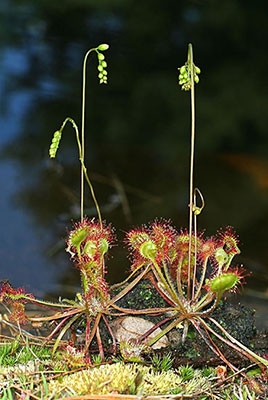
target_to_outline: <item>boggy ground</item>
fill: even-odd
[[[46,375],[47,383],[43,388],[34,385],[36,398],[40,395],[45,399],[53,398],[69,398],[71,392],[65,391],[65,387],[74,388],[73,395],[88,394],[83,398],[90,398],[89,393],[101,394],[105,388],[105,393],[111,393],[109,398],[113,399],[118,393],[126,394],[126,398],[141,398],[140,393],[146,398],[146,394],[151,393],[157,394],[162,393],[159,389],[147,392],[146,387],[163,381],[164,378],[171,382],[171,378],[176,380],[175,391],[165,391],[166,397],[170,392],[170,398],[174,398],[175,393],[186,393],[189,385],[189,393],[196,393],[195,384],[201,391],[201,384],[209,383],[208,387],[204,392],[210,392],[212,396],[183,396],[183,398],[208,399],[223,399],[236,398],[264,400],[268,398],[267,381],[267,374],[259,373],[253,378],[259,387],[253,387],[251,381],[240,377],[235,381],[228,380],[222,384],[216,370],[224,367],[223,361],[213,353],[190,325],[184,345],[181,341],[182,330],[180,327],[172,330],[167,336],[164,346],[157,349],[145,350],[140,355],[140,363],[122,364],[114,364],[114,355],[112,355],[112,341],[105,325],[101,323],[100,327],[103,344],[105,351],[105,362],[102,369],[90,368],[86,365],[66,365],[65,347],[61,347],[59,356],[62,361],[57,362],[52,358],[48,363],[42,364],[39,374],[53,369],[55,363],[57,370],[67,368],[73,370],[82,369],[81,373],[64,372],[56,379],[55,375]],[[233,306],[224,299],[212,315],[231,335],[248,347],[263,355],[268,352],[268,337],[267,332],[257,332],[254,320],[254,312],[242,305]],[[140,310],[144,309],[167,306],[164,300],[151,285],[150,281],[145,280],[134,287],[131,292],[118,301],[117,305],[124,308]],[[109,318],[109,322],[115,332],[125,319],[134,319],[135,334],[144,333],[143,321],[156,324],[166,316],[150,316],[143,314],[116,318]],[[253,364],[247,359],[217,340],[213,338],[222,352],[229,361],[240,369]],[[85,321],[81,319],[67,337],[67,341],[76,337],[76,345],[78,349],[84,342]],[[168,355],[172,363],[172,369],[169,375],[159,377],[155,371],[155,360],[162,360]],[[105,376],[110,378],[113,372],[120,377],[120,388],[126,373],[126,384],[122,390],[112,386],[112,381]],[[188,368],[187,365],[194,368],[193,380],[183,380],[180,374],[186,374],[179,368]],[[91,392],[83,390],[85,383],[96,381],[97,372],[102,391],[96,389],[91,385]],[[10,386],[13,393],[19,393],[19,380],[12,375],[14,384]],[[234,393],[238,394],[246,385],[251,394],[247,396],[243,391],[243,397],[234,397]],[[201,378],[207,376],[206,367],[217,367],[209,378]],[[97,343],[93,342],[91,348],[91,355],[98,353]],[[3,372],[4,384],[13,372]],[[118,344],[118,353],[116,357],[122,358]],[[42,396],[42,391],[47,390],[46,396]],[[143,376],[142,381],[138,382],[139,376]],[[127,331],[132,331],[133,324]],[[180,378],[182,382],[178,385]],[[45,331],[42,336],[46,336]],[[42,383],[41,376],[39,380]]]

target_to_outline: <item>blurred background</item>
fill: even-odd
[[[73,296],[79,289],[79,275],[69,260],[64,241],[72,220],[79,220],[80,170],[75,137],[70,127],[66,128],[56,160],[48,160],[48,149],[53,133],[68,115],[80,125],[82,63],[85,51],[102,43],[108,43],[111,47],[105,54],[108,65],[108,85],[99,85],[97,77],[97,60],[94,54],[89,58],[86,117],[86,162],[104,218],[116,228],[119,245],[112,249],[108,263],[108,280],[114,283],[125,277],[129,267],[126,250],[122,243],[124,232],[132,227],[153,220],[156,216],[170,219],[179,228],[188,225],[188,196],[190,121],[190,95],[179,89],[177,68],[186,63],[188,42],[193,43],[195,64],[201,68],[200,82],[196,88],[196,110],[197,126],[195,183],[204,195],[206,207],[199,219],[199,227],[211,236],[221,227],[231,224],[239,234],[243,253],[235,260],[251,272],[243,296],[238,294],[234,299],[257,309],[259,327],[266,326],[268,254],[267,238],[268,212],[268,177],[267,46],[268,40],[267,1],[229,0],[222,2],[198,0],[187,1],[167,0],[62,0],[57,2],[46,0],[0,0],[0,213],[1,229],[0,252],[0,279],[7,279],[15,286],[25,286],[26,290],[43,297]],[[88,191],[85,210],[90,217],[96,213]]]

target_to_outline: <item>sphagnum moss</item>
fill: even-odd
[[[97,368],[90,368],[61,378],[60,382],[56,380],[51,381],[48,386],[49,392],[53,393],[56,389],[59,391],[70,390],[76,395],[96,395],[109,394],[113,392],[120,394],[131,394],[154,395],[174,393],[189,394],[189,395],[209,390],[210,386],[210,381],[206,378],[202,376],[200,371],[194,371],[193,378],[187,381],[182,378],[179,373],[173,370],[159,372],[155,372],[151,367],[143,366],[136,364],[115,363],[111,364],[103,365]]]

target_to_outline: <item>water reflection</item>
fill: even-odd
[[[219,18],[221,5],[171,1],[168,6],[159,0],[147,1],[138,5],[133,2],[69,2],[63,5],[49,2],[4,0],[0,6],[0,21],[3,28],[0,44],[0,106],[1,146],[0,181],[2,189],[0,208],[3,231],[0,245],[1,275],[15,285],[23,285],[39,296],[72,295],[79,287],[79,277],[63,251],[66,228],[79,215],[79,166],[73,133],[67,128],[57,162],[48,161],[47,152],[51,136],[67,115],[80,120],[81,63],[84,53],[90,47],[102,42],[111,43],[111,51],[107,52],[109,87],[99,87],[96,77],[96,60],[90,60],[87,108],[87,162],[104,217],[116,227],[120,240],[131,224],[141,224],[160,216],[171,218],[178,227],[187,225],[188,182],[189,110],[188,95],[179,91],[176,82],[176,68],[184,62],[187,43],[191,40],[195,46],[197,64],[203,69],[197,93],[197,140],[196,181],[206,200],[206,208],[200,219],[200,229],[206,228],[209,236],[221,226],[232,224],[239,233],[243,244],[241,262],[254,273],[247,286],[251,304],[259,297],[263,308],[267,289],[267,183],[266,94],[263,89],[267,75],[264,69],[266,53],[262,47],[264,42],[257,37],[267,37],[267,24],[257,6],[225,1],[224,20]],[[109,261],[108,278],[113,282],[123,277],[128,267],[125,250],[118,246]],[[86,204],[89,215],[95,215],[89,197]],[[251,38],[246,44],[240,38],[246,35]],[[159,11],[152,15],[152,8]]]

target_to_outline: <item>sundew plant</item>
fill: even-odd
[[[267,367],[268,361],[235,339],[212,315],[221,300],[225,300],[226,293],[235,291],[239,285],[243,284],[246,274],[243,268],[232,265],[234,257],[240,253],[238,238],[232,227],[221,228],[214,236],[207,238],[198,229],[198,218],[205,205],[202,193],[194,184],[195,116],[195,86],[199,81],[200,69],[194,64],[192,44],[189,45],[187,62],[179,69],[179,86],[185,91],[190,93],[191,115],[191,138],[189,196],[189,225],[187,229],[177,229],[168,221],[158,218],[146,225],[131,229],[125,236],[132,260],[127,280],[116,285],[116,292],[105,279],[107,254],[115,242],[114,228],[108,223],[102,220],[101,213],[84,161],[85,151],[86,68],[88,56],[92,53],[96,53],[98,60],[98,77],[101,84],[107,84],[107,64],[103,53],[110,47],[106,44],[102,44],[86,53],[83,66],[82,107],[81,134],[75,121],[71,117],[66,118],[58,130],[54,133],[48,155],[55,159],[65,126],[70,122],[77,140],[79,160],[81,167],[81,220],[74,223],[67,239],[67,252],[81,276],[81,293],[77,293],[74,300],[64,300],[57,303],[37,299],[31,294],[27,294],[23,288],[14,288],[7,282],[3,282],[0,294],[0,299],[10,311],[6,323],[10,326],[17,326],[20,332],[27,336],[27,330],[21,330],[21,325],[49,322],[53,327],[43,344],[52,342],[54,351],[68,339],[68,333],[77,322],[83,320],[85,328],[85,338],[83,346],[79,353],[85,362],[91,363],[90,354],[95,351],[99,353],[100,360],[104,360],[106,347],[102,333],[104,326],[110,337],[111,351],[114,355],[119,351],[124,355],[124,349],[135,352],[135,357],[145,350],[148,352],[164,335],[183,326],[182,342],[184,343],[190,324],[213,352],[234,371],[239,370],[224,355],[219,347],[219,343],[223,343],[254,362]],[[111,319],[121,318],[130,315],[157,315],[159,322],[137,339],[128,343],[118,343],[110,323]],[[119,301],[132,291],[141,280],[149,280],[152,286],[165,301],[166,306],[139,310],[120,306]],[[84,181],[88,184],[97,212],[97,218],[89,218],[84,215]],[[31,303],[50,309],[50,316],[28,317],[25,312],[25,303]]]

